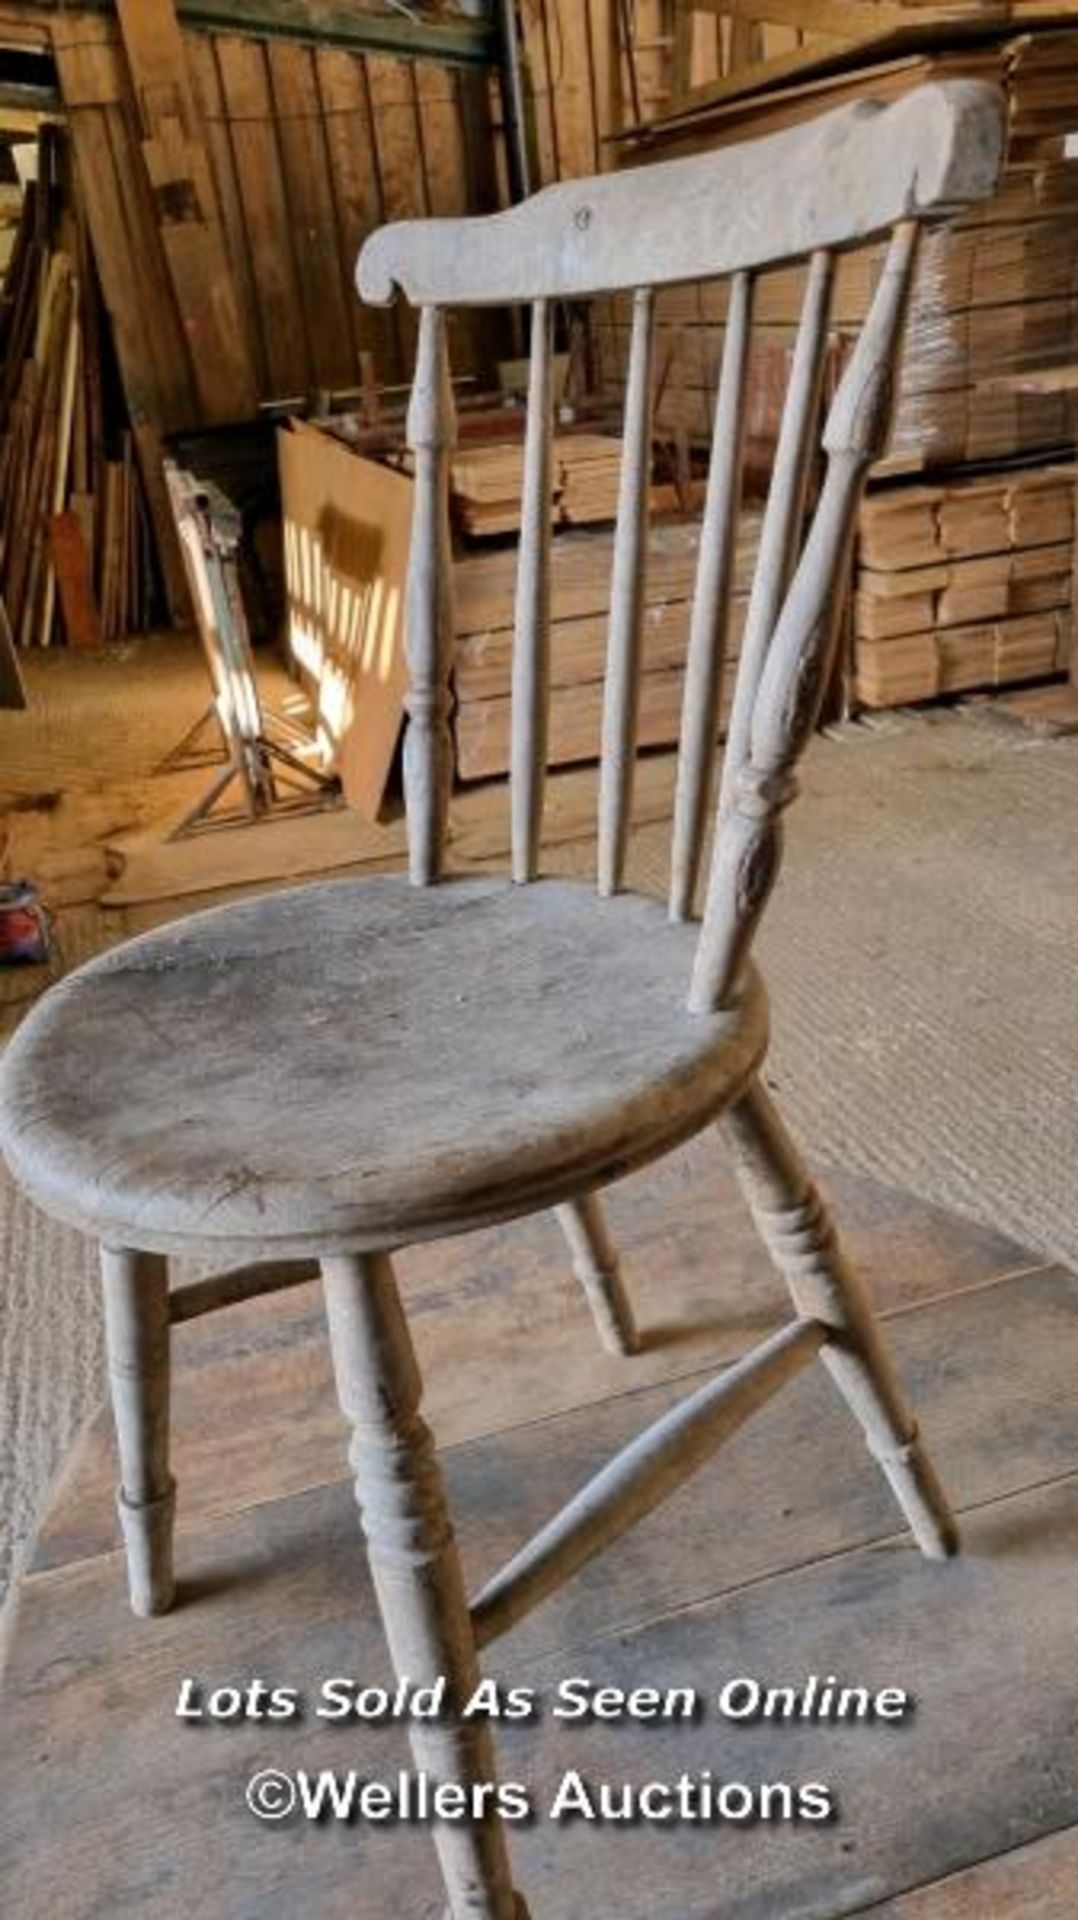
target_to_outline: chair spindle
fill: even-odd
[[[754,284],[751,276],[742,272],[732,278],[719,386],[716,402],[706,499],[700,532],[680,731],[672,844],[669,913],[674,922],[692,918],[711,795],[720,714],[731,595],[736,558],[742,481],[745,390],[750,353]]]
[[[840,384],[822,439],[828,465],[819,503],[763,669],[752,715],[749,755],[734,778],[728,815],[720,817],[703,927],[698,943],[689,1000],[692,1011],[713,1011],[725,1003],[735,985],[777,875],[781,854],[781,815],[798,791],[793,770],[816,722],[831,667],[842,604],[840,585],[848,564],[858,508],[868,470],[886,449],[893,407],[896,365],[916,258],[919,228],[905,221],[895,229],[870,312]]]
[[[640,690],[651,450],[652,381],[654,333],[654,290],[647,288],[635,291],[623,435],[623,446],[611,586],[611,603],[602,724],[599,811],[598,891],[605,897],[618,893],[622,884],[630,823]]]
[[[537,877],[545,786],[549,700],[549,637],[553,412],[551,306],[541,297],[532,306],[530,371],[521,514],[521,532],[516,589],[512,680],[511,829],[513,879],[520,884]]]
[[[747,759],[755,701],[766,657],[797,559],[809,477],[819,444],[816,432],[827,349],[833,279],[833,255],[821,250],[812,256],[767,501],[744,632],[724,755],[719,818],[730,809],[735,778]]]
[[[449,373],[444,314],[435,306],[421,309],[415,374],[407,417],[407,441],[414,455],[415,480],[413,519],[407,587],[406,634],[409,685],[405,700],[408,721],[404,744],[404,781],[412,883],[426,886],[439,878],[443,864],[452,773],[452,745],[449,723],[453,635],[451,550],[448,512],[450,459],[455,440],[455,412]]]

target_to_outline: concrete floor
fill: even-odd
[[[769,1076],[814,1159],[869,1174],[1004,1232],[1028,1248],[1078,1267],[1078,1203],[1072,1175],[1076,1128],[1078,896],[1073,851],[1078,809],[1078,740],[1043,741],[993,719],[987,707],[896,719],[881,729],[846,728],[815,743],[806,763],[803,801],[789,817],[787,865],[760,944],[772,992],[774,1041]],[[205,784],[207,773],[153,773],[205,700],[203,669],[194,647],[155,641],[89,660],[58,656],[30,661],[31,715],[0,715],[0,767],[12,871],[36,876],[55,911],[56,972],[140,927],[207,903],[191,892],[190,854],[175,854],[175,894],[159,861],[142,901],[103,905],[104,895],[124,896],[122,843],[133,830],[155,841]],[[100,1336],[93,1250],[39,1216],[0,1180],[3,1308],[0,1314],[0,1576],[6,1576],[57,1464],[100,1395]],[[289,830],[267,826],[201,842],[216,884],[266,883]],[[636,839],[633,878],[643,886],[662,886],[669,763],[648,761],[640,784],[646,821]],[[576,872],[588,865],[590,776],[572,775],[557,786],[551,867]],[[459,854],[482,864],[498,858],[504,843],[504,794],[492,789],[460,807]],[[340,816],[327,816],[275,869],[283,874],[343,861]],[[31,971],[0,976],[0,1016],[9,1026],[43,982]],[[400,859],[400,832],[355,828],[355,864]]]

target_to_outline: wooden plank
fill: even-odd
[[[1019,1847],[925,1887],[873,1906],[869,1911],[874,1920],[982,1920],[990,1914],[992,1920],[1072,1920],[1078,1886],[1078,1827],[1068,1827],[1043,1839]]]
[[[0,595],[0,710],[24,710],[28,704],[16,647],[3,597]]]
[[[76,512],[67,511],[52,515],[49,528],[50,548],[62,616],[68,644],[75,648],[101,647],[103,639],[99,612],[94,594],[90,557],[81,523]]]
[[[178,321],[155,221],[142,218],[144,202],[132,199],[131,173],[143,171],[123,99],[125,82],[121,49],[111,40],[88,45],[57,37],[56,54],[60,82],[66,98],[70,74],[73,106],[70,119],[81,192],[85,201],[104,298],[110,314],[129,407],[135,420],[145,416],[168,432],[196,423],[198,408],[186,342]],[[88,91],[117,99],[113,106],[81,104]]]
[[[520,0],[519,13],[522,55],[531,116],[531,137],[535,145],[537,185],[545,185],[563,177],[554,102],[555,88],[552,67],[549,20],[546,0]]]
[[[598,760],[602,746],[603,690],[602,681],[568,683],[551,689],[547,759],[552,766]],[[510,763],[511,716],[509,699],[497,697],[460,704],[454,719],[457,775],[464,781],[484,779],[506,772]],[[638,746],[648,748],[674,745],[680,726],[684,674],[681,663],[673,667],[642,671],[639,681],[639,709],[636,736]],[[732,675],[725,675],[721,720],[728,716],[732,691]]]
[[[404,380],[409,372],[397,360],[396,339],[391,315],[363,304],[353,290],[355,265],[363,239],[385,219],[375,151],[368,87],[361,60],[336,48],[318,47],[315,57],[328,157],[346,279],[346,293],[356,352],[373,352],[377,377],[388,384]]]
[[[275,127],[264,48],[254,41],[222,34],[215,43],[223,98],[228,117],[238,185],[259,299],[270,398],[306,397],[311,387],[312,375],[294,247],[294,237],[287,210],[280,150]]]
[[[465,122],[466,95],[461,88],[461,74],[451,69],[425,64],[413,64],[412,74],[427,211],[436,216],[450,216],[482,210],[483,202],[472,199],[473,173]],[[466,313],[448,316],[451,323],[451,363],[455,374],[472,374],[487,380],[494,358],[492,325],[486,315]],[[352,260],[350,279],[356,263]]]
[[[198,104],[190,79],[173,0],[117,0],[117,13],[143,132],[141,154],[152,190],[152,205],[173,285],[178,310],[190,347],[192,371],[207,421],[241,420],[256,412],[257,394],[244,341],[233,276],[223,237],[212,176],[202,134]]]
[[[290,651],[313,702],[316,730],[331,753],[348,801],[366,820],[377,820],[402,723],[407,676],[403,639],[404,603],[414,488],[409,478],[359,456],[326,433],[295,420],[278,434]]]
[[[358,375],[350,312],[350,273],[342,251],[329,169],[324,124],[313,54],[306,48],[278,42],[268,44],[266,51],[286,200],[297,256],[297,279],[313,377],[318,386],[328,390],[354,384]]]
[[[251,254],[229,123],[222,88],[214,36],[189,34],[184,42],[214,183],[226,252],[237,303],[244,349],[250,358],[258,394],[268,398],[271,392],[260,314],[260,290]]]
[[[417,104],[408,63],[371,55],[365,59],[364,66],[368,89],[378,178],[385,222],[417,218],[428,212],[426,179],[422,167],[415,162],[421,148]],[[416,323],[413,311],[398,302],[391,315],[398,342],[399,363],[410,380],[416,352]],[[458,319],[455,314],[446,314],[452,364]]]
[[[885,707],[983,687],[999,686],[1042,677],[1065,665],[1073,628],[1070,606],[1010,619],[899,636],[884,640],[857,640],[855,652],[855,690],[857,699],[869,707]]]

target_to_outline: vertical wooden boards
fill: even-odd
[[[185,338],[179,322],[157,224],[136,184],[143,171],[122,49],[112,29],[98,17],[76,16],[56,20],[54,43],[61,89],[69,117],[79,176],[105,301],[109,311],[129,404],[135,417],[146,415],[165,433],[196,424],[200,412]]]
[[[202,136],[197,101],[187,70],[185,41],[180,32],[173,0],[117,0],[117,10],[139,127],[142,164],[134,176],[149,186],[152,217],[158,226],[179,313],[190,348],[193,374],[205,420],[223,421],[250,417],[256,408],[257,393],[243,337],[233,273],[225,247],[211,172]]]
[[[303,305],[293,236],[287,212],[281,156],[276,131],[265,49],[259,42],[240,36],[217,36],[215,48],[223,105],[227,116],[238,191],[258,296],[258,309],[268,385],[267,398],[305,397],[313,381],[303,316]]]
[[[361,243],[385,218],[380,179],[376,160],[370,98],[364,61],[349,52],[319,47],[314,55],[341,251],[346,271],[346,293],[356,353],[368,351],[374,355],[376,372],[384,381],[396,373],[396,338],[392,316],[383,309],[369,307],[360,302],[354,288],[354,270]]]
[[[472,103],[461,88],[461,76],[452,69],[414,62],[412,72],[427,208],[435,216],[449,215],[478,203],[472,189],[473,154],[469,152],[467,112]],[[450,361],[454,374],[480,374],[491,367],[495,355],[489,348],[493,330],[490,316],[481,311],[462,311],[446,313],[450,344]]]
[[[308,348],[315,385],[329,390],[354,384],[357,369],[349,308],[350,268],[343,256],[329,168],[327,148],[313,53],[306,46],[273,40],[265,48],[281,158],[284,190],[302,293],[301,307],[307,322]]]
[[[100,15],[64,14],[54,27],[65,104],[72,115],[94,235],[133,410],[165,434],[216,419],[252,417],[260,402],[299,400],[317,389],[352,392],[361,384],[361,355],[371,354],[376,383],[398,385],[410,377],[416,328],[410,314],[364,310],[354,291],[354,265],[363,238],[386,220],[491,209],[498,201],[496,135],[490,117],[489,76],[443,65],[235,34],[176,30],[172,0],[152,0],[148,10],[126,0],[122,16],[128,56],[113,25]],[[489,368],[492,322],[474,314],[452,321],[453,364],[465,374]]]
[[[216,41],[212,36],[192,33],[184,37],[187,60],[198,105],[208,158],[213,177],[226,252],[229,262],[245,346],[260,395],[268,395],[269,386],[265,344],[259,318],[260,290],[254,269],[233,148],[231,128],[227,118],[217,58]]]
[[[606,4],[596,9],[596,22],[589,21],[589,10],[569,0],[525,0],[521,8],[522,37],[540,185],[559,179],[591,175],[607,164],[607,154],[600,146],[599,131],[612,92],[610,38]],[[601,52],[596,56],[597,34]],[[605,105],[599,106],[600,90]]]
[[[426,216],[430,209],[418,120],[418,105],[410,67],[406,61],[373,55],[365,60],[375,138],[375,155],[386,221]],[[406,381],[410,376],[416,345],[416,320],[408,307],[399,301],[393,310],[401,374]]]
[[[93,591],[90,557],[82,526],[76,512],[70,510],[54,514],[50,523],[50,550],[67,643],[76,648],[92,648],[102,645],[101,623]]]
[[[105,305],[109,313],[128,406],[153,520],[169,605],[177,616],[187,608],[186,588],[161,473],[159,436],[199,424],[201,408],[142,162],[127,72],[115,27],[98,16],[74,14],[56,18],[52,30],[59,80],[69,120],[79,180]]]

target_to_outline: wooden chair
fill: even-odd
[[[626,174],[562,184],[495,218],[407,223],[378,231],[362,251],[357,281],[370,301],[403,293],[420,308],[417,372],[408,423],[417,485],[407,627],[411,680],[406,756],[411,875],[318,883],[202,913],[112,950],[55,987],[28,1017],[3,1064],[3,1140],[13,1171],[42,1206],[102,1243],[108,1348],[121,1466],[119,1503],[136,1611],[169,1605],[174,1491],[167,1446],[169,1323],[322,1268],[340,1403],[354,1428],[352,1462],[392,1661],[416,1683],[444,1673],[457,1700],[477,1681],[477,1652],[688,1477],[733,1429],[818,1353],[854,1414],[925,1554],[953,1549],[953,1521],[887,1360],[871,1307],[759,1076],[768,1040],[765,994],[748,952],[781,858],[781,821],[832,659],[845,565],[865,474],[883,448],[920,224],[989,195],[1000,165],[1004,115],[993,89],[962,82],[924,88],[885,110],[862,104],[761,142]],[[608,1182],[664,1153],[720,1120],[757,1224],[795,1303],[791,1324],[667,1414],[613,1461],[468,1604],[391,1259],[392,1249],[556,1206],[607,1338],[629,1348],[632,1323],[596,1195]],[[445,503],[453,429],[444,312],[452,303],[531,303],[532,343],[514,677],[511,878],[443,878],[449,779],[450,557]],[[539,879],[548,653],[551,302],[616,289],[634,293],[600,778],[598,885]],[[646,545],[654,288],[724,274],[731,287],[686,680],[668,908],[622,889],[630,825]],[[720,676],[737,515],[741,416],[756,271],[807,256],[807,290],[739,670],[702,926],[693,917],[713,776]],[[835,250],[894,228],[870,314],[822,431],[827,473],[802,544]],[[444,1825],[435,1834],[453,1918],[522,1916],[499,1824]],[[413,1730],[415,1761],[436,1778],[489,1778],[494,1760],[484,1726],[449,1722]],[[168,1294],[166,1258],[191,1253],[225,1263],[212,1278]]]

